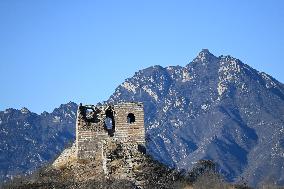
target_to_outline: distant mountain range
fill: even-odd
[[[52,160],[61,153],[61,152],[69,143],[75,139],[75,123],[77,107],[75,103],[70,102],[70,103],[62,105],[51,113],[44,112],[40,115],[30,112],[26,107],[20,110],[12,109],[8,109],[4,111],[0,111],[0,181],[9,179],[16,175],[27,173],[30,173],[40,166],[47,163]]]
[[[117,87],[113,95],[109,98],[108,103],[115,103],[123,101],[139,101],[144,103],[145,111],[145,121],[148,153],[158,160],[170,166],[187,170],[191,169],[196,161],[203,159],[212,159],[217,163],[220,170],[229,181],[236,182],[243,180],[254,186],[263,183],[276,183],[284,186],[284,85],[265,73],[257,71],[231,56],[222,56],[216,57],[207,50],[202,50],[194,60],[184,67],[178,66],[172,66],[164,68],[160,66],[155,66],[136,72],[134,76],[125,80],[121,85]],[[31,171],[40,165],[53,159],[61,152],[68,142],[74,140],[75,131],[76,104],[71,102],[57,108],[51,113],[45,113],[38,115],[30,112],[26,109],[18,110],[10,109],[0,112],[0,167],[1,181],[19,173]]]

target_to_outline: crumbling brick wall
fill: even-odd
[[[122,103],[114,105],[109,105],[97,106],[89,105],[83,106],[80,104],[77,114],[76,131],[76,153],[78,159],[90,159],[95,160],[105,174],[122,178],[131,178],[133,173],[133,168],[139,161],[137,153],[145,153],[145,140],[144,117],[143,104],[139,103]]]

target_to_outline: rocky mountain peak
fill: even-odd
[[[206,63],[210,62],[215,59],[218,57],[216,57],[207,49],[202,49],[201,53],[200,51],[197,57],[192,61],[195,62],[199,62]]]
[[[25,107],[22,107],[24,108],[20,108],[22,109],[20,110],[22,114],[27,114],[31,112]]]

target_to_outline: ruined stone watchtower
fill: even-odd
[[[77,114],[76,131],[76,155],[78,159],[94,159],[103,172],[107,175],[116,173],[121,178],[130,178],[132,174],[133,166],[135,166],[137,159],[135,159],[137,153],[145,152],[145,139],[144,118],[143,103],[120,103],[113,105],[103,105],[101,106],[85,105],[80,104]]]

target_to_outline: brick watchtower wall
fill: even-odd
[[[92,105],[84,106],[80,105],[77,112],[76,133],[76,153],[78,159],[92,159],[96,161],[98,165],[102,167],[101,169],[106,174],[112,174],[120,171],[119,175],[124,178],[131,177],[131,172],[135,159],[132,155],[141,151],[145,151],[145,139],[144,116],[143,105],[140,103],[121,103],[115,105],[93,106]],[[119,170],[113,170],[113,162],[114,158],[121,159],[125,162]],[[117,158],[112,155],[115,150],[115,154],[120,154]]]
[[[114,105],[115,119],[115,130],[114,137],[117,139],[127,143],[138,143],[144,145],[145,143],[145,139],[144,118],[144,113],[142,104],[128,103],[124,103],[122,104]],[[135,120],[131,120],[130,121],[131,117],[133,114],[134,118],[132,117]]]

